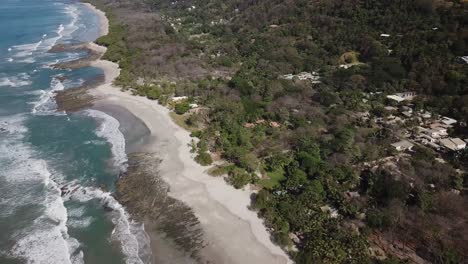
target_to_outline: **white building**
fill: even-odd
[[[418,136],[422,139],[423,143],[436,143],[437,141],[438,140],[434,138],[429,136],[430,135],[421,134],[423,135]]]
[[[398,151],[412,150],[412,149],[414,145],[410,142],[406,140],[404,140],[391,144],[394,148]]]
[[[466,142],[465,142],[459,138],[452,138],[451,141],[456,145],[457,149],[461,149],[459,150],[466,148]]]
[[[184,100],[188,99],[188,97],[186,96],[180,96],[178,97],[172,97],[172,101],[175,102],[183,101]]]
[[[459,57],[460,62],[467,64],[468,64],[468,56],[463,56]]]
[[[457,123],[457,120],[447,117],[442,116],[441,118],[441,122],[445,124],[446,125],[451,126]]]
[[[390,112],[394,112],[398,110],[398,108],[391,106],[385,106],[384,108],[385,110]]]
[[[458,138],[447,138],[445,139],[441,139],[440,142],[441,145],[446,148],[453,151],[461,150],[465,148],[466,148],[466,142]]]
[[[405,101],[405,99],[396,95],[388,95],[387,98],[397,102],[399,103]]]
[[[316,72],[302,72],[296,75],[291,74],[287,74],[280,76],[281,79],[292,80],[296,77],[300,80],[302,81],[306,80],[310,80],[313,83],[320,83],[320,75]]]
[[[409,101],[413,99],[417,94],[415,92],[407,91],[406,92],[398,93],[394,94]]]
[[[439,138],[448,136],[447,130],[445,128],[439,127],[434,128],[428,129],[423,132],[424,133],[429,136],[433,138]]]
[[[399,103],[405,101],[410,101],[414,99],[414,96],[415,98],[417,94],[414,92],[407,91],[409,92],[397,93],[392,95],[388,95],[387,98],[395,101]]]

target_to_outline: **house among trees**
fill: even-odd
[[[398,108],[391,106],[385,106],[384,109],[385,110],[389,112],[395,112],[399,109]]]
[[[414,99],[414,96],[415,98],[417,94],[415,92],[407,91],[408,92],[397,93],[392,95],[388,95],[387,98],[397,102],[398,103],[400,103],[404,101],[410,101]]]
[[[278,122],[271,121],[269,124],[271,127],[278,128],[281,126]]]
[[[450,127],[458,122],[457,121],[457,120],[447,117],[442,116],[440,121],[444,124]]]
[[[458,61],[463,64],[468,64],[468,56],[460,56],[462,57],[458,57]]]
[[[423,132],[427,135],[431,137],[436,139],[439,138],[443,137],[448,136],[447,130],[445,128],[439,127],[434,127],[436,128],[427,129]]]
[[[184,100],[188,99],[188,97],[186,96],[180,96],[178,97],[172,97],[172,101],[175,102],[183,101]]]
[[[263,119],[258,119],[260,120],[256,120],[255,123],[261,125],[259,124],[264,124],[266,121]]]
[[[406,140],[404,140],[391,144],[397,151],[401,151],[412,150],[414,144]]]
[[[320,80],[320,75],[316,72],[302,72],[296,75],[291,74],[287,74],[280,76],[281,79],[292,80],[295,78],[302,81],[306,80],[310,80],[313,83],[320,83],[319,78]]]
[[[446,138],[440,140],[440,144],[444,147],[450,150],[455,151],[461,150],[465,148],[466,148],[466,142],[465,142],[459,138]]]

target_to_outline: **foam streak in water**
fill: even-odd
[[[54,110],[56,110],[55,93],[64,89],[64,86],[60,80],[56,78],[53,78],[50,85],[50,89],[46,91],[45,90],[41,90],[41,94],[38,101],[35,102],[33,108],[31,112],[36,115],[40,115],[59,114]]]
[[[122,251],[125,255],[127,264],[144,264],[139,255],[146,253],[140,251],[147,248],[150,242],[144,230],[143,225],[131,220],[129,215],[121,204],[108,192],[104,192],[100,189],[85,187],[81,187],[70,195],[69,199],[77,200],[81,202],[86,202],[95,199],[99,199],[103,206],[112,210],[113,215],[112,220],[115,226],[112,232],[112,239],[119,241],[121,245]]]
[[[1,194],[2,202],[8,203],[7,210],[2,210],[1,215],[7,217],[12,215],[20,207],[29,206],[33,208],[42,208],[36,215],[31,224],[15,232],[14,236],[16,243],[8,254],[14,257],[25,259],[27,263],[82,263],[82,253],[79,249],[79,242],[68,235],[67,223],[67,211],[61,196],[61,191],[56,181],[58,174],[50,172],[45,160],[40,159],[32,148],[22,140],[27,130],[23,125],[24,117],[20,115],[0,120],[2,139],[0,143],[0,162],[2,166],[0,173],[0,178],[7,189]],[[38,192],[37,188],[42,186],[42,190]]]
[[[114,165],[120,169],[121,171],[125,171],[127,167],[127,156],[125,150],[125,139],[121,131],[119,130],[120,124],[115,118],[103,112],[95,110],[86,110],[85,113],[89,116],[97,119],[101,122],[96,132],[96,135],[107,140],[111,145],[111,149],[113,156],[114,161]]]
[[[67,25],[60,24],[57,28],[53,37],[47,38],[49,34],[43,34],[41,38],[38,42],[26,44],[14,45],[7,50],[15,52],[13,56],[15,58],[23,58],[23,60],[18,60],[18,62],[32,63],[35,59],[30,58],[31,56],[42,55],[47,55],[47,51],[49,51],[59,40],[63,38],[67,38],[71,37],[72,33],[78,29],[77,23],[79,15],[79,9],[74,5],[67,5],[63,11],[70,16],[71,20]],[[12,57],[10,62],[14,61]]]
[[[30,76],[28,74],[24,73],[22,74],[17,75],[19,76],[0,77],[0,87],[13,87],[13,88],[25,86],[32,84],[31,83],[30,79],[29,81]]]

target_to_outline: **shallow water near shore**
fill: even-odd
[[[93,11],[77,1],[61,0],[4,0],[0,7],[0,97],[0,192],[0,263],[143,263],[145,243],[143,225],[133,221],[124,208],[107,192],[115,190],[115,183],[120,173],[126,170],[126,142],[119,128],[120,124],[116,119],[98,110],[80,111],[70,114],[58,111],[54,98],[55,92],[80,86],[87,81],[102,75],[102,70],[90,67],[71,70],[67,69],[54,69],[51,65],[79,58],[83,53],[76,52],[48,53],[49,49],[59,43],[71,44],[94,40],[99,34],[99,19]]]

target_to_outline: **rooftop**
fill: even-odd
[[[466,145],[466,143],[462,140],[459,138],[451,138],[451,141],[457,145],[459,146]]]
[[[390,144],[394,147],[398,149],[408,149],[414,146],[414,144],[406,140],[402,140],[400,141],[392,144]]]
[[[466,143],[462,140],[458,138],[447,138],[445,139],[441,139],[440,141],[441,145],[442,145],[447,148],[454,151],[459,150],[460,150],[466,147]]]
[[[388,95],[387,98],[398,102],[402,102],[406,100],[405,99],[399,96],[395,95]]]
[[[468,56],[464,56],[460,57],[461,61],[467,64],[468,64]]]
[[[397,111],[398,109],[398,108],[391,106],[385,106],[384,109],[388,111]]]
[[[456,144],[452,142],[449,138],[445,138],[447,139],[441,139],[440,141],[441,145],[451,150],[457,150],[457,148]]]
[[[441,117],[441,122],[442,122],[447,125],[452,125],[457,123],[457,120],[447,117],[443,117],[445,116]]]

